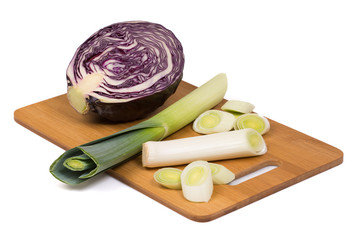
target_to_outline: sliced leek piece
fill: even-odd
[[[154,174],[154,180],[163,186],[170,189],[181,189],[181,179],[180,177],[182,172],[180,169],[174,168],[164,168],[157,170]]]
[[[182,190],[184,197],[188,200],[192,202],[208,202],[212,196],[213,190],[213,183],[210,166],[207,161],[198,160],[191,163],[185,167],[181,175],[181,180]]]
[[[221,132],[226,132],[232,130],[234,125],[235,120],[235,116],[227,112],[218,110],[208,110],[203,113],[196,118],[193,124],[193,130],[201,134],[209,134]]]
[[[248,102],[237,100],[228,100],[221,108],[221,110],[238,113],[250,113],[254,110],[255,106],[252,104]]]
[[[235,129],[236,130],[248,128],[251,128],[257,131],[262,135],[266,133],[270,130],[270,124],[267,118],[266,118],[255,113],[247,113],[249,114],[244,114],[240,116],[236,119],[234,127]]]
[[[213,163],[209,163],[210,168],[211,168],[213,183],[216,184],[227,184],[235,179],[235,174],[231,171],[222,165]]]
[[[193,161],[201,159],[205,161],[212,161],[261,155],[267,153],[267,147],[263,138],[256,130],[249,128],[241,130],[204,135],[163,141],[149,141],[143,144],[142,153],[142,165],[145,167],[158,167],[180,165],[189,163]]]

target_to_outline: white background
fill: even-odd
[[[305,0],[299,1],[144,1],[140,0],[134,1],[91,1],[45,1],[33,0],[29,1],[2,1],[0,19],[1,118],[0,201],[0,239],[185,239],[225,239],[229,237],[236,239],[319,239],[334,238],[359,239],[359,153],[359,87],[355,85],[359,80],[360,48],[360,1]],[[193,222],[122,183],[104,174],[83,186],[69,187],[55,180],[48,171],[50,164],[64,151],[19,125],[13,119],[13,112],[21,107],[65,93],[66,89],[65,70],[77,47],[96,30],[113,23],[128,20],[145,20],[159,23],[172,30],[182,42],[186,57],[184,80],[198,86],[220,72],[227,73],[230,87],[226,95],[226,99],[238,99],[255,103],[256,111],[274,120],[341,149],[344,153],[344,163],[338,166],[213,221],[205,223]]]

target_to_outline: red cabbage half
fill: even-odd
[[[136,120],[144,117],[163,104],[167,98],[175,92],[181,80],[184,66],[184,55],[181,43],[171,31],[158,24],[140,21],[126,22],[116,23],[101,29],[88,38],[77,50],[68,67],[67,72],[68,96],[71,105],[79,112],[83,114],[92,111],[107,119],[120,122]]]

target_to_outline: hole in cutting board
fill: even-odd
[[[272,170],[278,167],[279,166],[273,165],[269,165],[248,174],[235,179],[227,185],[233,185],[231,186],[237,185],[248,180],[263,174]]]

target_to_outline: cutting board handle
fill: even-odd
[[[238,185],[244,182],[253,178],[261,176],[261,175],[273,170],[277,168],[282,165],[282,162],[280,161],[268,159],[269,160],[262,161],[248,167],[241,169],[235,173],[235,179],[228,185],[234,186]]]

